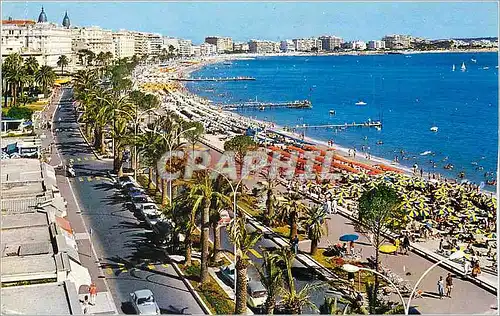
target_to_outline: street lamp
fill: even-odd
[[[389,282],[389,283],[396,291],[401,301],[405,311],[407,310],[405,302],[403,297],[401,293],[397,287],[392,281],[382,274],[375,270],[370,269],[356,266],[354,265],[349,264],[345,264],[341,267],[344,271],[353,273],[358,272],[362,270],[367,271],[374,273],[378,275],[384,279]]]
[[[241,179],[237,182],[236,186],[233,185],[231,180],[224,174],[218,170],[209,167],[205,167],[205,169],[210,170],[218,174],[224,178],[229,184],[233,192],[233,208],[234,218],[236,218],[237,210],[237,192],[240,185],[244,179],[250,172],[250,171],[246,174],[241,174]],[[237,254],[236,243],[234,246],[234,267],[236,271],[236,264]],[[234,278],[235,277],[234,287],[235,299],[236,297],[236,293],[237,275],[235,270]]]
[[[462,250],[458,250],[458,251],[453,252],[450,256],[439,261],[434,264],[427,269],[422,275],[416,283],[409,297],[407,305],[405,309],[405,315],[408,315],[409,313],[410,304],[414,294],[418,287],[420,283],[424,278],[432,269],[448,260],[452,260],[459,259],[465,256],[465,254]]]
[[[172,152],[172,149],[175,141],[180,138],[180,136],[187,132],[192,131],[196,129],[196,127],[191,127],[178,133],[174,138],[170,140],[166,137],[166,133],[162,133],[158,131],[149,129],[148,128],[144,129],[144,130],[148,132],[152,132],[162,136],[167,143],[168,148],[170,153]],[[172,182],[170,177],[169,179],[169,198],[170,204],[172,201]],[[171,172],[171,163],[172,159],[169,159],[169,168]],[[167,134],[170,134],[169,135],[173,133],[173,130]]]
[[[138,137],[137,136],[137,129],[138,123],[140,118],[146,114],[155,110],[156,109],[149,109],[142,112],[138,115],[137,111],[136,109],[135,115],[136,113],[135,118],[129,113],[125,111],[117,109],[115,109],[114,112],[119,112],[125,114],[131,118],[134,123],[134,138]],[[134,144],[134,180],[137,181],[137,147],[135,143]]]

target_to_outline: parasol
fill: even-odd
[[[347,234],[340,236],[339,240],[344,242],[355,241],[359,238],[359,236],[355,234]]]
[[[393,253],[397,251],[397,247],[391,244],[385,244],[379,247],[379,251],[383,253]]]

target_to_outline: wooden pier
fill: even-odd
[[[214,78],[216,77],[210,78],[203,78],[200,77],[196,78],[174,78],[171,80],[182,81],[209,81],[213,82],[226,81],[252,81],[256,80],[255,78],[251,77],[228,77]]]
[[[305,124],[301,125],[297,125],[293,127],[290,128],[293,129],[312,129],[325,128],[338,129],[354,127],[370,127],[381,128],[383,124],[379,121],[366,121],[368,122],[358,123],[354,122],[352,123],[336,124],[314,125],[309,125]]]
[[[303,100],[301,101],[277,102],[268,102],[270,103],[262,102],[254,102],[256,101],[233,104],[227,104],[221,105],[222,108],[230,110],[230,109],[253,108],[257,108],[263,110],[266,108],[294,108],[298,109],[303,108],[312,108],[312,103],[308,100]]]

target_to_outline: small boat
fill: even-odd
[[[384,143],[382,142],[384,141],[380,140],[376,142],[377,145],[381,145]]]
[[[354,104],[356,105],[363,106],[368,104],[362,101],[359,101]]]
[[[381,131],[382,128],[380,126],[376,126],[375,128],[377,131]]]
[[[453,63],[452,70],[453,71],[455,71],[456,68],[454,64]]]
[[[476,59],[472,59],[471,57],[471,61],[474,63],[478,62],[477,61]]]
[[[432,151],[425,151],[419,154],[422,156],[428,155],[433,153],[432,152]]]
[[[488,70],[490,68],[486,66],[486,67],[481,68],[484,70]]]
[[[223,65],[232,65],[232,63],[230,62],[224,62]]]
[[[258,109],[261,111],[265,110],[265,108],[266,107],[262,106]]]
[[[430,128],[430,131],[435,132],[439,131],[438,130],[438,127],[436,126],[434,126]]]
[[[461,71],[466,71],[466,67],[464,61],[461,66]]]
[[[331,115],[335,115],[336,114],[335,110],[330,110],[329,113]]]
[[[443,167],[443,168],[449,170],[451,170],[455,167],[451,164],[448,164]]]

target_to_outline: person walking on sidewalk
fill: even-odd
[[[407,255],[408,253],[408,249],[409,251],[410,244],[408,236],[408,234],[405,234],[403,238],[403,244],[404,254]]]
[[[451,294],[453,287],[453,279],[451,273],[448,273],[447,277],[446,278],[446,296],[449,298],[451,298]]]
[[[297,235],[295,235],[294,239],[293,237],[291,241],[292,251],[295,253],[293,254],[297,254],[298,250],[298,246],[299,240]]]
[[[88,314],[89,308],[89,304],[88,295],[85,295],[83,303],[82,301],[79,302],[82,302],[83,314]]]
[[[441,275],[437,283],[438,292],[439,296],[439,298],[442,299],[444,295],[444,285],[443,278]]]
[[[96,298],[97,294],[97,288],[94,282],[92,282],[89,289],[90,299],[90,305],[95,305]]]

